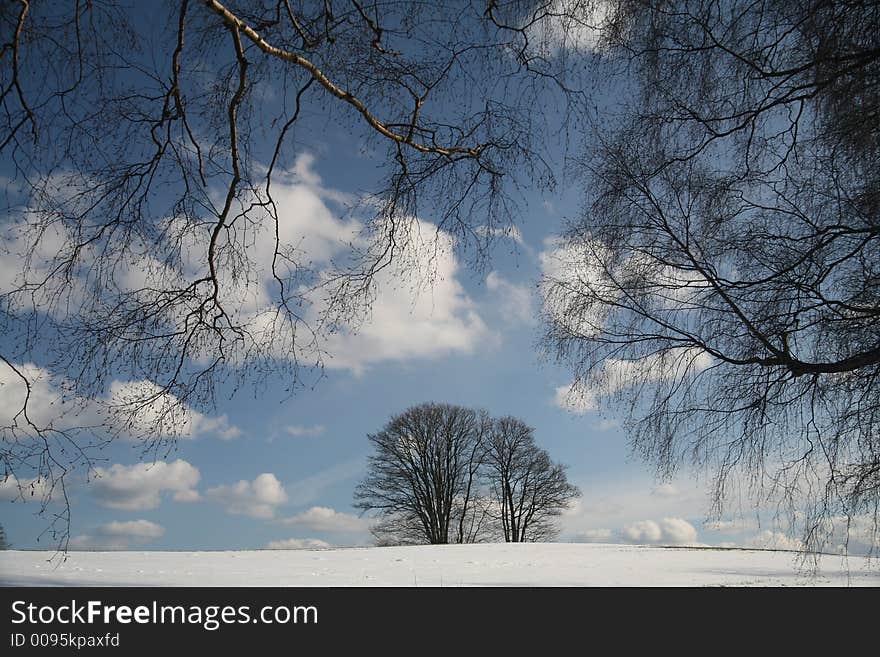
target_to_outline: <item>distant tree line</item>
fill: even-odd
[[[547,451],[537,445],[533,428],[514,417],[491,418],[486,411],[439,403],[425,403],[410,408],[395,416],[378,432],[367,436],[374,450],[369,458],[367,475],[355,491],[356,507],[365,513],[372,513],[376,521],[371,530],[380,545],[465,543],[498,540],[509,542],[530,542],[553,539],[560,532],[554,521],[581,492],[568,482],[565,466],[551,460]]]

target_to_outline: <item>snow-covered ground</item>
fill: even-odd
[[[168,586],[627,586],[880,585],[880,569],[861,558],[822,557],[818,577],[805,574],[793,552],[560,543],[556,544],[496,544],[274,551],[158,552],[71,552],[64,561],[49,551],[0,551],[0,583],[7,585],[59,585],[104,586],[111,585]]]

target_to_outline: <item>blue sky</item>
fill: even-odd
[[[102,451],[97,476],[71,485],[71,548],[228,549],[369,544],[367,525],[352,509],[352,492],[365,471],[369,433],[379,430],[392,415],[423,401],[446,402],[487,409],[493,416],[514,415],[535,428],[537,441],[569,469],[570,478],[584,495],[560,521],[563,540],[648,543],[764,544],[781,539],[773,526],[756,522],[747,504],[718,526],[703,526],[709,506],[702,481],[691,471],[670,482],[656,482],[647,466],[629,457],[626,438],[614,407],[600,410],[563,397],[572,375],[541,353],[538,282],[567,216],[578,212],[581,194],[577,182],[561,176],[562,183],[553,192],[523,189],[518,232],[498,240],[486,269],[471,269],[461,255],[449,249],[437,260],[437,284],[427,287],[419,278],[381,285],[370,317],[354,332],[351,326],[325,345],[332,354],[320,379],[287,395],[288,380],[260,376],[260,385],[224,390],[213,410],[189,411],[185,434],[161,463],[144,462],[142,446],[123,437]],[[352,230],[344,206],[376,189],[382,159],[325,116],[307,108],[296,130],[296,146],[275,186],[283,226],[318,258],[331,256]],[[0,520],[15,548],[55,547],[49,536],[36,541],[49,522],[35,502],[19,499],[13,481],[0,483]],[[22,265],[13,243],[0,250],[0,285],[7,286]],[[0,373],[0,414],[9,414],[21,397],[9,372]],[[48,405],[57,395],[57,383],[47,371],[38,385],[38,401]],[[427,206],[417,222],[430,237],[435,218]],[[554,149],[556,173],[564,171],[564,148]],[[117,389],[150,383],[117,380]],[[3,221],[7,229],[17,221],[14,208]],[[272,89],[263,88],[267,104],[274,102]],[[43,363],[23,363],[38,372]]]
[[[570,382],[570,375],[541,353],[537,280],[566,214],[577,210],[577,193],[572,191],[551,196],[528,196],[521,236],[499,242],[490,266],[476,272],[451,255],[443,261],[443,282],[414,293],[410,286],[380,290],[377,317],[367,320],[356,335],[345,334],[337,345],[347,353],[340,359],[329,359],[321,379],[288,395],[285,381],[271,379],[218,399],[215,411],[192,415],[190,435],[179,439],[164,463],[141,463],[141,445],[120,439],[102,453],[100,477],[72,487],[72,546],[78,548],[247,549],[271,546],[354,545],[370,543],[366,524],[352,508],[352,491],[364,473],[369,446],[365,437],[408,406],[430,400],[483,408],[496,416],[515,415],[535,428],[538,441],[556,459],[568,465],[571,480],[583,490],[583,497],[561,521],[563,539],[644,542],[726,542],[729,534],[702,527],[708,504],[699,484],[688,479],[658,484],[645,465],[629,457],[626,439],[613,408],[603,413],[566,404],[557,391]],[[287,182],[290,204],[281,214],[316,211],[316,221],[325,220],[324,212],[341,215],[338,197],[363,193],[357,182],[370,179],[372,162],[366,157],[348,157],[331,147],[300,152]],[[47,518],[35,515],[36,503],[6,501],[0,519],[16,548],[51,547],[48,537],[36,542]],[[732,528],[741,537],[752,525],[747,521]]]

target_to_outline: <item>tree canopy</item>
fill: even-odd
[[[184,407],[210,409],[220,386],[258,385],[268,371],[286,380],[291,390],[320,376],[330,337],[344,326],[356,326],[369,308],[380,272],[429,284],[438,252],[447,247],[467,251],[478,262],[496,237],[514,229],[516,185],[553,178],[541,155],[541,111],[561,88],[541,63],[523,55],[524,34],[504,24],[520,10],[472,1],[448,6],[409,2],[367,3],[356,0],[229,2],[185,0],[162,6],[97,2],[30,3],[23,0],[0,9],[0,148],[6,205],[3,251],[15,260],[0,281],[0,323],[7,338],[0,346],[4,382],[16,388],[15,409],[1,418],[3,470],[25,488],[35,483],[44,500],[66,499],[65,480],[70,471],[90,472],[99,449],[120,434],[140,435],[147,455],[166,455],[185,422]],[[325,229],[330,252],[303,240],[292,223],[279,220],[278,182],[296,174],[296,157],[311,142],[300,126],[306,116],[361,143],[383,178]],[[49,416],[35,393],[36,381],[52,377],[67,409],[63,419]],[[134,382],[116,395],[110,389],[114,380]]]
[[[735,486],[748,488],[759,504],[770,502],[791,513],[811,548],[821,548],[826,537],[854,516],[866,514],[876,522],[880,490],[880,443],[878,439],[880,323],[880,10],[876,3],[800,2],[622,2],[615,11],[614,47],[627,56],[634,93],[614,122],[597,132],[581,167],[587,199],[582,215],[570,223],[545,282],[548,346],[576,371],[574,394],[613,395],[627,403],[635,449],[667,475],[687,462],[711,468],[718,512]]]
[[[374,517],[373,532],[380,544],[422,543],[467,543],[502,539],[507,542],[545,541],[558,535],[559,528],[553,522],[581,492],[567,481],[565,467],[552,461],[546,451],[536,445],[533,429],[520,420],[510,417],[492,419],[486,412],[448,404],[424,403],[410,408],[391,418],[382,430],[367,437],[374,449],[369,458],[366,476],[355,492],[356,506]]]

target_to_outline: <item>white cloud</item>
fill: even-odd
[[[307,510],[281,521],[283,524],[316,532],[339,533],[358,533],[365,532],[369,527],[369,519],[361,518],[353,514],[339,512],[331,508],[319,506],[315,506]]]
[[[672,543],[672,539],[680,536],[675,522],[664,523],[661,519],[704,518],[709,508],[709,499],[699,480],[689,477],[679,477],[669,482],[669,487],[660,484],[636,466],[600,477],[594,475],[578,476],[575,472],[570,475],[571,481],[582,489],[582,495],[560,519],[563,535],[578,540],[584,533],[600,529],[614,532],[613,542],[634,542],[632,536],[638,537],[640,531],[646,535],[657,534],[657,530],[665,541]],[[680,526],[684,529],[687,538],[698,535],[698,530]],[[640,525],[647,520],[658,527]],[[629,530],[628,535],[624,535],[624,530]]]
[[[871,554],[876,555],[880,554],[880,521],[870,514],[846,518],[841,516],[833,517],[821,523],[821,530],[826,538],[826,543],[830,549],[841,554]]]
[[[243,480],[231,485],[223,485],[209,489],[206,494],[207,498],[221,504],[227,512],[259,518],[272,518],[277,507],[288,501],[288,494],[273,473],[262,473],[251,482]]]
[[[646,545],[692,545],[697,543],[697,530],[692,524],[682,518],[664,518],[658,522],[654,520],[640,520],[620,529],[585,529],[573,535],[573,540],[585,543],[616,543]]]
[[[215,418],[206,418],[202,424],[202,431],[206,433],[213,432],[219,438],[225,441],[232,440],[241,436],[241,431],[237,426],[229,424],[226,415],[222,415]]]
[[[633,386],[655,382],[680,380],[685,377],[704,370],[712,365],[713,359],[706,353],[696,349],[686,348],[673,348],[663,353],[653,354],[634,360],[627,360],[607,358],[593,377],[588,382],[576,381],[568,385],[557,387],[554,396],[554,402],[556,406],[572,414],[582,414],[599,409],[599,398],[614,395]]]
[[[781,532],[769,530],[762,531],[754,536],[748,541],[748,545],[755,548],[766,549],[791,550],[802,550],[803,544],[799,541]]]
[[[342,250],[357,241],[363,227],[361,223],[353,219],[344,222],[327,206],[327,201],[339,204],[351,200],[344,194],[324,187],[320,177],[314,169],[314,156],[310,153],[302,153],[297,157],[293,169],[287,173],[276,173],[271,192],[278,208],[279,218],[278,226],[280,242],[294,247],[295,251],[312,263],[328,263]],[[256,254],[268,258],[262,262],[270,262],[275,242],[263,240],[256,245],[264,252]]]
[[[17,501],[22,501],[26,502],[31,501],[42,502],[46,496],[50,491],[50,486],[46,480],[34,478],[30,479],[26,478],[18,479],[13,475],[9,475],[0,481],[0,502]]]
[[[661,484],[654,489],[653,493],[661,497],[678,497],[681,493],[677,487],[671,483],[666,482]]]
[[[663,533],[658,523],[652,520],[645,520],[633,524],[623,529],[619,532],[620,536],[627,542],[636,543],[657,543],[661,542]]]
[[[301,425],[291,425],[286,427],[286,431],[290,436],[297,437],[314,437],[325,433],[326,429],[325,425],[318,424],[309,426]]]
[[[632,257],[619,264],[605,244],[589,235],[566,240],[548,238],[540,255],[542,282],[540,287],[544,311],[552,323],[568,334],[589,338],[598,335],[605,329],[621,293],[616,281],[631,276],[630,269],[642,276],[647,269],[653,271],[657,288],[667,291],[657,300],[668,308],[688,308],[691,294],[707,286],[692,274],[652,263],[647,266],[643,258]],[[580,414],[597,409],[599,398],[613,395],[636,385],[676,381],[703,371],[714,363],[710,355],[698,349],[681,347],[629,359],[607,358],[585,378],[556,389],[555,404],[571,413]],[[608,272],[613,267],[613,276]]]
[[[192,438],[206,434],[212,434],[226,441],[240,435],[240,430],[229,422],[226,416],[210,417],[197,412],[153,382],[147,381],[112,381],[106,396],[88,400],[74,395],[69,384],[59,377],[55,377],[47,370],[30,363],[24,363],[14,366],[30,382],[30,394],[28,398],[28,416],[39,427],[52,426],[58,430],[84,426],[101,432],[111,422],[116,424],[111,428],[121,430],[130,438],[178,436],[184,438]],[[0,363],[0,426],[11,426],[16,423],[25,435],[30,431],[21,413],[22,406],[28,393],[26,385],[10,367]]]
[[[678,380],[688,373],[701,371],[711,366],[713,361],[707,353],[696,349],[684,348],[675,348],[662,353],[653,354],[634,360],[606,359],[603,365],[601,378],[603,393],[612,394],[641,382]]]
[[[693,525],[681,518],[664,518],[658,522],[651,520],[640,521],[622,529],[619,534],[621,538],[627,542],[642,544],[662,544],[675,545],[696,543],[697,532]]]
[[[26,282],[45,279],[50,272],[53,262],[62,248],[69,240],[69,233],[60,222],[54,222],[44,230],[38,230],[29,224],[26,213],[22,213],[11,222],[5,224],[3,233],[0,237],[0,294],[11,292]],[[51,305],[52,309],[56,314],[68,307],[77,308],[79,290],[74,286],[69,295],[65,295],[64,302]],[[48,290],[36,289],[32,298],[34,302],[47,308],[51,307],[47,302],[52,293]],[[60,192],[62,188],[56,188],[53,192]]]
[[[856,555],[876,554],[880,549],[880,534],[874,518],[868,514],[850,517],[836,516],[821,520],[817,523],[808,522],[812,542],[809,547],[823,552]],[[805,528],[774,517],[767,528],[759,531],[760,523],[757,517],[713,521],[705,523],[704,528],[722,535],[734,537],[730,544],[742,547],[799,551],[804,549],[804,542],[799,532]],[[800,521],[804,520],[803,514],[796,514]]]
[[[124,549],[150,542],[159,538],[165,534],[165,529],[158,524],[142,519],[129,521],[113,521],[100,526],[91,534],[80,535],[70,539],[70,549]]]
[[[30,435],[30,428],[21,412],[26,398],[28,405],[28,418],[39,427],[53,426],[58,429],[68,428],[76,426],[98,427],[102,421],[96,404],[74,397],[66,390],[69,386],[53,377],[49,371],[30,363],[15,364],[15,369],[28,380],[30,387],[29,397],[26,384],[16,372],[4,363],[0,363],[0,426],[9,427],[15,425],[20,429],[22,435]]]
[[[101,526],[100,533],[107,536],[126,536],[140,538],[151,539],[161,537],[165,532],[164,528],[152,522],[141,519],[132,521],[114,521]]]
[[[542,14],[540,20],[528,26],[526,30],[533,48],[540,48],[542,53],[551,56],[558,56],[562,51],[583,52],[591,52],[600,50],[602,26],[612,17],[613,6],[609,1],[587,2],[580,0],[553,0]]]
[[[244,341],[229,347],[225,362],[230,368],[245,363],[246,355],[256,353],[308,363],[315,362],[318,354],[330,354],[323,363],[326,368],[350,370],[358,375],[374,363],[441,358],[454,354],[472,354],[480,344],[497,341],[458,279],[460,268],[453,237],[430,223],[415,218],[395,217],[397,232],[393,263],[376,271],[369,293],[369,312],[360,313],[347,304],[343,310],[328,307],[334,292],[326,287],[351,265],[356,257],[373,249],[372,239],[387,240],[387,232],[380,225],[373,230],[360,218],[344,217],[339,206],[355,201],[346,194],[325,187],[315,168],[314,155],[302,153],[290,170],[274,172],[272,194],[278,211],[277,234],[283,253],[275,259],[276,222],[254,216],[253,230],[221,238],[247,240],[231,249],[220,246],[222,253],[244,253],[247,263],[219,260],[216,264],[221,304],[233,320],[246,328]],[[142,393],[156,394],[128,427],[134,432],[164,435],[179,432],[186,438],[210,432],[225,440],[241,434],[225,417],[209,418],[179,404],[172,392],[159,394],[158,385],[149,381],[115,382],[110,395],[113,402]],[[119,257],[116,285],[127,294],[141,289],[145,302],[155,301],[155,292],[180,278],[196,278],[205,274],[203,235],[189,229],[181,244],[181,274],[135,249]],[[280,278],[288,281],[288,289],[304,296],[301,313],[306,325],[319,331],[312,343],[302,325],[292,326],[279,311],[278,285],[271,269],[274,260]],[[17,233],[0,244],[0,248],[9,251],[12,264],[0,271],[0,285],[20,266],[24,242]],[[45,266],[69,238],[63,234],[53,236],[48,232],[34,260]],[[164,319],[181,327],[190,308],[175,307]],[[206,361],[215,355],[207,347],[195,360]],[[351,300],[350,290],[342,296]]]
[[[598,334],[604,325],[609,311],[607,305],[585,304],[583,290],[589,290],[592,297],[614,301],[619,297],[619,292],[601,262],[610,258],[610,252],[600,241],[593,239],[563,241],[558,238],[547,238],[544,244],[544,249],[539,255],[542,277],[540,289],[544,310],[551,322],[568,330],[571,334],[589,337]]]
[[[189,407],[172,394],[153,382],[142,379],[142,381],[113,381],[110,386],[108,402],[111,408],[124,408],[128,411],[126,428],[133,437],[151,436],[158,437],[174,435],[183,438],[193,438],[206,434],[213,434],[223,440],[231,440],[241,435],[239,428],[230,424],[226,415],[215,417],[208,417]]]
[[[200,501],[202,499],[200,494],[197,489],[193,488],[194,489],[185,489],[176,491],[173,496],[173,500],[179,502],[188,503]]]
[[[195,488],[200,478],[199,470],[186,461],[179,459],[173,462],[159,461],[152,463],[139,463],[129,466],[115,464],[108,469],[96,468],[96,478],[88,485],[99,504],[110,508],[126,510],[143,510],[156,508],[160,505],[162,494],[166,492],[172,493],[174,501],[191,502],[199,499],[199,494]]]
[[[241,280],[224,282],[225,307],[250,329],[249,334],[277,358],[297,357],[303,362],[315,362],[315,350],[327,355],[323,363],[326,368],[350,370],[358,376],[374,363],[415,359],[436,359],[456,353],[471,354],[480,342],[498,340],[487,327],[458,279],[459,265],[452,236],[429,222],[410,217],[395,217],[395,246],[392,263],[379,267],[372,277],[368,306],[363,313],[346,303],[342,309],[328,305],[336,295],[332,281],[340,281],[339,272],[352,263],[353,250],[359,253],[375,252],[373,240],[385,241],[388,237],[387,229],[377,225],[372,232],[359,219],[340,220],[328,204],[349,201],[345,195],[325,188],[314,168],[314,157],[308,153],[299,155],[291,172],[277,172],[272,192],[278,208],[278,238],[289,249],[284,258],[275,260],[283,279],[289,274],[296,280],[315,278],[296,289],[304,297],[303,317],[310,327],[320,327],[315,344],[305,348],[301,333],[297,334],[298,351],[289,346],[294,343],[293,327],[278,317],[277,284],[270,269],[275,246],[274,222],[267,221],[255,233],[247,253],[256,266]],[[345,289],[341,297],[352,300],[351,288]]]
[[[454,244],[451,236],[427,222],[411,219],[407,238],[396,254],[394,262],[374,275],[375,294],[363,323],[342,320],[339,332],[328,336],[322,346],[331,356],[325,363],[329,369],[347,369],[359,375],[372,364],[384,361],[402,361],[416,359],[434,359],[456,354],[472,354],[478,344],[497,341],[497,337],[490,332],[475,305],[457,278],[460,265],[454,253]]]
[[[575,415],[582,415],[592,411],[598,410],[598,403],[595,395],[573,384],[561,386],[556,388],[554,394],[553,403],[559,408]]]
[[[678,518],[664,518],[660,523],[662,534],[661,540],[665,543],[674,544],[691,544],[697,542],[697,531],[694,526],[684,519]]]
[[[581,542],[668,545],[692,545],[697,543],[697,531],[694,526],[684,519],[668,517],[659,521],[649,520],[639,521],[617,530],[605,528],[593,528],[581,531],[573,535],[573,540]]]
[[[486,278],[487,289],[492,294],[504,320],[513,324],[519,323],[530,325],[535,323],[536,317],[533,292],[529,286],[512,283],[503,277],[496,271],[491,271]]]
[[[271,541],[266,545],[266,549],[273,550],[295,550],[318,549],[325,549],[332,548],[333,545],[322,540],[311,538],[304,539],[294,538]]]

